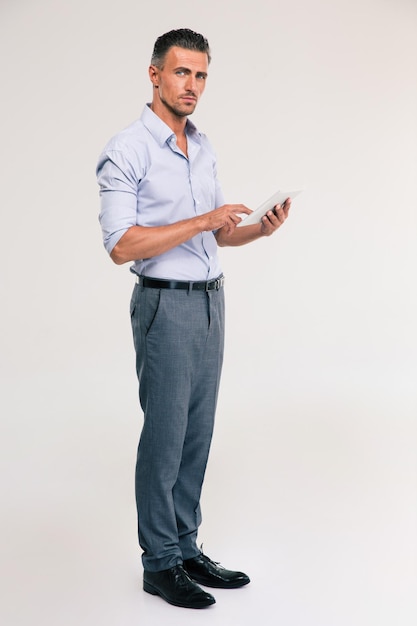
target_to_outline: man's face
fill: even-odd
[[[179,117],[187,116],[194,112],[198,101],[204,90],[208,71],[208,58],[206,53],[172,46],[166,54],[162,69],[151,66],[149,72],[151,80],[157,88],[154,92],[154,100],[159,101],[160,105],[171,113]]]

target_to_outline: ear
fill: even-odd
[[[158,88],[159,82],[159,71],[157,67],[153,65],[149,65],[149,76],[154,88]]]

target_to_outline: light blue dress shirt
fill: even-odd
[[[97,167],[97,178],[100,188],[101,207],[100,220],[105,248],[110,253],[123,234],[132,226],[159,226],[173,223],[208,212],[224,204],[224,198],[217,178],[215,154],[207,138],[188,119],[186,126],[188,157],[177,147],[175,133],[146,105],[139,119],[111,139],[100,156]],[[131,268],[135,273],[157,278],[193,281],[203,281],[215,278],[221,274],[217,251],[217,244],[213,232],[203,232],[184,243],[160,255],[150,258],[136,260]]]

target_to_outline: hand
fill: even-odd
[[[237,214],[249,214],[252,212],[249,208],[242,204],[226,204],[220,207],[201,216],[200,216],[204,221],[204,231],[212,231],[224,228],[225,232],[229,235],[233,232],[237,224],[241,222],[242,218]]]
[[[273,210],[267,212],[267,214],[262,218],[261,225],[261,231],[263,236],[269,236],[273,234],[284,222],[287,219],[290,207],[291,207],[291,199],[289,198],[281,205],[276,205]]]

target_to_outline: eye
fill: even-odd
[[[176,73],[176,75],[181,76],[185,75],[185,70],[179,69],[181,70],[177,70]]]
[[[196,76],[197,79],[205,81],[207,77],[207,75],[206,74],[202,74],[198,73]]]

